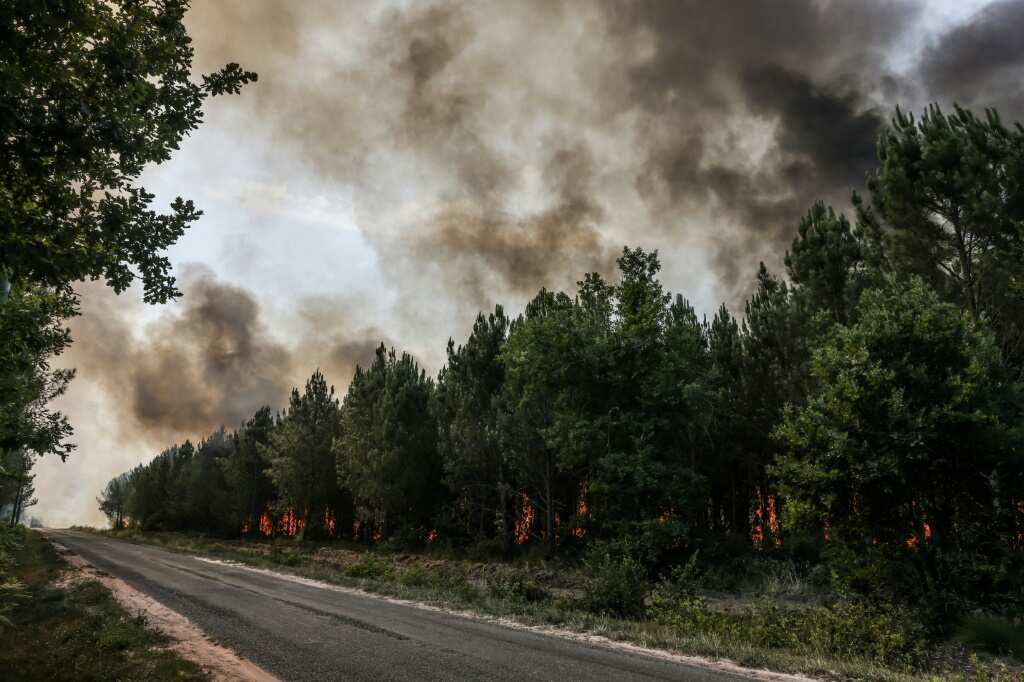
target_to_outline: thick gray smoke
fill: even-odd
[[[739,4],[698,0],[573,0],[374,2],[243,0],[197,0],[186,19],[201,73],[235,60],[260,76],[239,98],[217,98],[205,126],[231,132],[231,143],[264,151],[268,167],[248,168],[246,179],[265,187],[316,184],[344,188],[355,227],[374,259],[382,290],[350,294],[334,291],[283,302],[227,284],[209,272],[186,275],[182,302],[157,311],[89,287],[68,362],[81,370],[67,405],[82,438],[106,444],[170,442],[238,423],[264,402],[278,407],[317,365],[342,389],[357,362],[367,362],[381,338],[414,351],[434,370],[423,349],[443,350],[445,338],[467,332],[477,311],[501,302],[513,309],[542,287],[571,287],[588,269],[610,274],[623,243],[661,249],[666,283],[708,310],[722,300],[737,308],[749,291],[760,259],[777,271],[801,215],[818,198],[842,208],[875,163],[874,140],[896,105],[918,112],[929,102],[998,107],[1007,122],[1024,118],[1024,0],[1002,0],[932,35],[920,30],[939,9],[923,0],[750,0]],[[94,403],[115,407],[117,439],[88,422]],[[337,271],[358,270],[349,253],[335,253]],[[205,220],[197,227],[248,230]],[[302,270],[280,258],[272,266]],[[90,497],[103,481],[88,481]]]
[[[158,315],[139,330],[134,327],[141,308],[97,285],[83,287],[83,315],[71,322],[74,344],[66,361],[85,370],[83,380],[98,383],[116,406],[111,417],[123,440],[130,442],[200,438],[220,427],[236,428],[262,406],[283,407],[292,386],[299,386],[314,369],[321,368],[329,380],[346,386],[357,364],[367,365],[382,337],[369,328],[345,328],[346,311],[325,299],[294,302],[301,315],[296,342],[286,343],[271,335],[259,304],[248,291],[222,282],[205,269],[191,269],[184,279],[182,300],[160,310]]]

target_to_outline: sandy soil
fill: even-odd
[[[171,650],[203,667],[215,680],[229,682],[243,681],[266,682],[275,682],[277,678],[251,662],[212,641],[188,619],[128,585],[121,580],[97,569],[77,554],[54,542],[53,544],[70,566],[56,583],[57,587],[66,588],[84,580],[96,580],[111,590],[116,600],[130,613],[144,615],[149,626],[166,635],[172,640]]]

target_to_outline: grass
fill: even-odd
[[[6,615],[10,625],[0,625],[0,671],[5,682],[74,680],[78,681],[135,680],[209,680],[200,667],[167,649],[168,640],[162,635],[147,628],[144,619],[126,612],[103,585],[95,581],[83,581],[66,590],[53,586],[66,564],[52,547],[35,531],[26,531],[14,556],[13,576],[24,585],[23,595]]]
[[[745,666],[838,679],[899,681],[946,680],[1024,680],[1021,670],[989,656],[976,657],[959,642],[947,642],[912,659],[880,661],[876,654],[855,654],[837,647],[834,637],[804,637],[822,617],[834,629],[839,615],[810,610],[820,608],[802,577],[793,567],[780,566],[767,571],[749,588],[758,594],[701,601],[702,620],[632,619],[613,615],[614,609],[595,609],[594,585],[599,583],[577,566],[534,561],[511,564],[466,561],[434,554],[411,554],[372,550],[353,543],[298,543],[292,540],[220,540],[176,533],[143,533],[136,531],[101,531],[106,535],[281,571],[378,594],[484,615],[511,619],[523,624],[599,635],[616,640],[683,654],[730,660]],[[766,626],[793,629],[781,638],[765,632]],[[847,617],[861,619],[857,612]]]

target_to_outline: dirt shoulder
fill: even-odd
[[[50,541],[69,567],[56,582],[58,587],[66,588],[85,581],[97,581],[109,590],[113,597],[128,613],[145,619],[147,626],[159,632],[169,640],[167,648],[199,666],[215,680],[229,682],[242,681],[265,682],[275,682],[277,678],[253,663],[240,657],[232,651],[216,643],[184,616],[168,608],[151,597],[133,588],[123,581],[96,568],[82,557],[54,541]]]

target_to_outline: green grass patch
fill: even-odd
[[[69,680],[80,681],[133,680],[205,680],[210,679],[199,666],[166,649],[168,639],[146,627],[144,619],[132,616],[121,607],[103,585],[94,581],[82,582],[66,590],[52,586],[65,564],[50,544],[35,532],[24,532],[19,548],[15,550],[12,573],[24,586],[24,595],[6,615],[11,625],[0,628],[3,644],[0,648],[0,671],[5,682]]]

